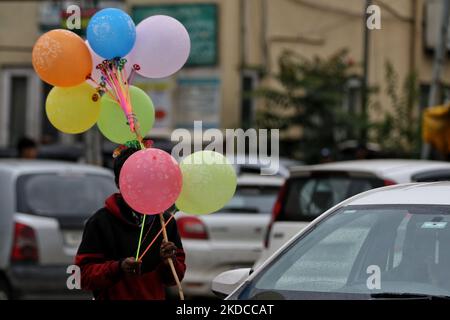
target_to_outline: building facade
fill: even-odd
[[[80,138],[59,134],[48,122],[45,115],[45,98],[51,87],[43,83],[33,71],[31,60],[31,49],[38,36],[48,30],[63,25],[67,6],[72,3],[78,4],[86,15],[101,7],[116,6],[127,11],[137,23],[147,16],[155,14],[169,14],[180,20],[188,28],[192,42],[192,51],[188,63],[184,69],[169,79],[152,80],[136,77],[134,84],[146,90],[154,101],[157,111],[157,122],[151,134],[169,135],[172,129],[179,127],[191,128],[194,120],[202,120],[205,127],[232,128],[253,126],[256,107],[255,102],[244,94],[258,86],[263,81],[258,70],[265,69],[270,73],[276,73],[278,56],[287,48],[308,57],[318,56],[327,57],[341,49],[347,49],[349,56],[355,63],[355,74],[362,75],[364,23],[364,0],[172,0],[168,1],[154,0],[86,0],[77,1],[1,1],[0,7],[0,147],[13,146],[19,137],[26,135],[43,142],[71,142]],[[379,87],[378,98],[382,106],[389,107],[388,99],[385,92],[385,63],[389,60],[393,65],[401,80],[414,70],[418,75],[424,101],[431,78],[433,59],[433,49],[436,42],[438,21],[440,17],[439,0],[378,0],[372,2],[380,8],[381,18],[381,29],[370,30],[368,65],[368,85]],[[442,74],[443,84],[450,84],[450,68],[447,64]],[[357,78],[350,86],[359,87],[360,83]],[[84,22],[88,22],[88,17],[84,16]]]

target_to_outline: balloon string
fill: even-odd
[[[106,84],[108,84],[111,89],[114,90],[114,93],[117,97],[117,94],[111,80],[110,76],[106,70],[102,68],[100,69],[103,76],[104,82],[105,80]]]
[[[115,61],[107,61],[109,62],[99,65],[99,68],[103,76],[103,79],[110,88],[113,93],[115,101],[120,105],[129,121],[130,129],[133,133],[134,129],[134,122],[132,118],[130,120],[130,116],[132,109],[128,100],[124,98],[123,92],[123,88],[118,80],[117,81],[116,70],[117,70]],[[109,65],[106,64],[109,63]]]
[[[117,102],[118,102],[116,98],[111,91],[111,90],[105,87],[104,90],[105,88],[105,92],[107,92],[107,93],[111,98],[113,100]]]
[[[116,100],[116,99],[109,89],[106,87],[101,86],[90,74],[87,80],[88,80],[92,81],[96,86],[97,93],[101,95],[100,92],[102,91],[106,93],[110,96],[111,99]]]
[[[146,216],[145,214],[142,220],[142,224],[139,238],[137,251],[136,254],[136,258],[134,259],[138,260],[139,258],[139,256],[141,244],[143,233],[144,228],[145,224]]]
[[[157,239],[161,234],[165,228],[170,222],[174,217],[174,216],[175,215],[171,214],[170,218],[165,222],[160,230],[156,235],[154,238],[141,255],[138,259],[138,261],[142,260],[142,259],[155,242]]]
[[[126,100],[124,96],[120,86],[117,80],[113,77],[114,84],[118,87],[117,88],[118,95],[120,102],[120,104],[124,111],[129,123],[131,131],[133,132],[135,131],[135,127],[134,120],[130,115],[132,114],[132,109],[130,105]]]
[[[123,82],[121,75],[121,71],[116,68],[115,67],[114,74],[115,78],[117,79],[117,83],[119,84],[121,92],[127,105],[129,106],[129,108],[128,112],[130,113],[132,112],[132,108],[131,108],[127,93],[127,88],[126,83]]]
[[[102,64],[104,65],[100,65],[100,69],[106,82],[114,92],[116,99],[115,99],[120,105],[120,102],[118,98],[118,94],[117,89],[113,82],[113,78],[110,71],[108,73],[109,69],[106,65]]]
[[[139,257],[139,255],[142,239],[143,232],[144,228],[144,224],[146,216],[147,215],[144,215],[143,222],[141,227],[140,234],[138,242],[138,246],[136,256],[136,260],[141,260],[142,256],[148,251],[148,247],[147,249],[141,257]],[[143,144],[141,135],[139,133],[139,128],[138,123],[136,118],[135,123],[135,133],[140,145],[141,150],[146,148],[145,147],[144,144]],[[131,118],[132,117],[135,115],[131,114]],[[155,238],[152,242],[152,243],[155,241],[156,237]]]
[[[113,97],[113,100],[120,104],[120,102],[117,96],[117,92],[116,92],[115,88],[111,82],[108,75],[102,70],[103,79],[108,86],[109,86],[109,91],[110,91]],[[105,89],[108,89],[106,86],[105,85]]]
[[[123,83],[124,84],[125,94],[126,99],[131,105],[131,101],[129,93],[129,82],[127,82],[127,74],[125,69],[123,66],[122,70],[119,71],[119,74],[121,78],[121,83]]]
[[[100,85],[93,77],[92,79],[92,75],[89,75],[87,78],[87,80],[89,80],[95,84],[97,86],[95,87],[100,87]]]
[[[118,94],[119,101],[121,102],[121,105],[125,112],[126,116],[127,116],[132,113],[131,112],[131,108],[124,97],[124,89],[120,80],[118,77],[117,67],[115,63],[112,66],[110,76],[113,84]]]

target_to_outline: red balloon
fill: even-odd
[[[148,148],[137,152],[130,156],[125,162],[121,170],[119,181],[119,188],[124,199],[131,208],[140,213],[152,215],[162,213],[174,204],[180,194],[182,186],[182,174],[178,164],[174,158],[166,152],[155,148]]]

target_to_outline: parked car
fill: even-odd
[[[272,212],[272,219],[266,235],[263,253],[254,266],[257,267],[295,234],[322,213],[334,205],[347,198],[367,190],[384,186],[401,183],[450,180],[450,163],[436,161],[414,160],[360,160],[358,161],[346,161],[293,168],[280,193]]]
[[[0,295],[0,299],[44,297],[48,296],[80,294],[80,290],[69,291],[66,285],[68,266],[73,264],[76,251],[80,243],[85,220],[99,208],[103,206],[105,198],[116,190],[113,175],[109,170],[93,166],[62,162],[38,160],[21,160],[12,159],[0,161]]]
[[[247,174],[255,174],[260,175],[262,172],[262,168],[268,167],[267,162],[270,160],[262,160],[256,155],[237,155],[233,157],[228,156],[228,158],[233,164],[238,175]],[[299,166],[303,164],[302,162],[293,159],[280,157],[278,160],[278,169],[275,175],[287,178],[289,175],[289,169],[292,167]]]
[[[187,270],[182,285],[187,296],[214,296],[211,290],[211,282],[215,276],[226,270],[237,267],[251,267],[260,255],[265,231],[270,220],[270,210],[274,203],[279,189],[285,180],[281,177],[249,175],[243,175],[238,178],[238,185],[235,195],[226,206],[218,212],[208,215],[195,216],[176,213],[177,224],[186,254]]]
[[[326,212],[299,233],[249,276],[250,268],[230,271],[220,275],[213,281],[213,291],[223,295],[230,294],[227,299],[402,299],[411,299],[450,298],[450,279],[447,274],[450,266],[450,182],[438,182],[436,183],[414,183],[375,189],[355,196],[342,202]]]

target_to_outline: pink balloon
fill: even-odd
[[[96,81],[99,83],[101,80],[101,73],[96,67],[97,65],[102,63],[105,59],[95,53],[90,46],[87,40],[85,40],[85,42],[91,54],[92,62],[92,66],[91,77]],[[133,63],[132,63],[129,58],[129,54],[123,58],[127,59],[127,63],[125,63],[125,69],[127,77],[129,76],[131,71],[133,67]],[[96,87],[95,83],[90,80],[87,80],[87,83],[94,87]]]
[[[141,75],[150,78],[164,78],[169,76],[180,70],[186,62],[189,56],[190,48],[190,40],[189,35],[185,27],[177,20],[171,17],[163,15],[155,15],[148,18],[139,23],[136,29],[136,40],[135,45],[130,54],[131,60],[140,66],[140,70],[136,71]]]
[[[130,156],[125,162],[121,170],[119,181],[119,185],[122,196],[129,206],[139,213],[146,214],[158,214],[163,212],[174,204],[181,191],[182,183],[182,174],[178,164],[174,158],[166,152],[155,148],[148,148],[137,152]]]

